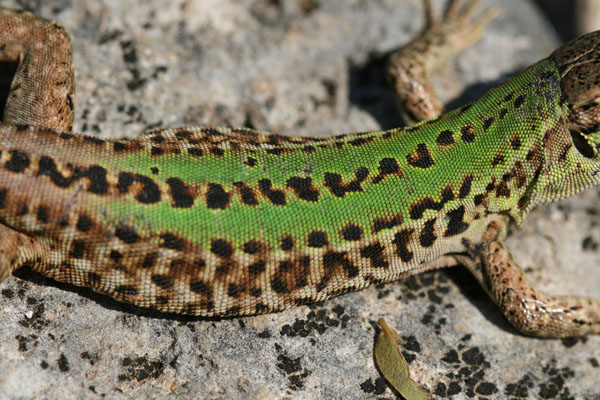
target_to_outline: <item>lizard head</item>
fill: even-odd
[[[561,79],[560,83],[562,96],[562,100],[566,102],[568,109],[569,128],[575,145],[582,155],[588,158],[600,158],[600,31],[589,33],[562,46],[552,53],[551,58],[555,62],[560,74]]]

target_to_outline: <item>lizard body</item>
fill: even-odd
[[[73,80],[69,38],[59,25],[29,14],[0,10],[0,58],[19,63],[0,128],[0,235],[0,279],[25,264],[48,277],[93,289],[123,301],[168,312],[207,316],[241,316],[281,310],[442,266],[466,264],[519,330],[538,336],[573,336],[600,331],[600,306],[596,299],[544,298],[529,285],[501,242],[511,219],[520,223],[533,206],[571,195],[596,183],[600,165],[596,149],[597,111],[594,60],[600,36],[594,33],[567,45],[470,104],[437,117],[441,110],[429,93],[424,73],[410,64],[428,49],[461,47],[435,40],[458,33],[432,29],[430,36],[409,45],[395,57],[394,86],[418,88],[408,100],[409,113],[417,119],[433,117],[410,128],[318,138],[302,138],[231,128],[182,128],[151,131],[132,141],[107,140],[71,133]],[[467,34],[472,42],[484,22],[483,18]]]

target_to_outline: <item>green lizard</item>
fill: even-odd
[[[154,130],[132,141],[108,140],[72,133],[74,84],[70,41],[62,26],[25,12],[0,8],[0,61],[18,64],[0,128],[0,280],[25,265],[46,276],[108,294],[118,300],[162,311],[202,316],[238,316],[265,313],[317,301],[434,268],[462,264],[468,267],[515,327],[524,333],[548,338],[600,333],[600,300],[585,298],[543,296],[531,286],[503,244],[509,222],[520,224],[534,206],[566,197],[597,183],[599,174],[600,72],[598,65],[600,33],[589,34],[564,46],[474,102],[444,115],[427,82],[427,75],[451,55],[476,41],[492,12],[471,23],[469,17],[477,2],[472,0],[461,12],[461,1],[453,1],[442,21],[435,21],[427,1],[430,29],[391,58],[390,75],[408,116],[422,122],[405,129],[342,135],[327,138],[286,136],[233,128],[185,128]]]

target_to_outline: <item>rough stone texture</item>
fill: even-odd
[[[537,340],[516,334],[470,276],[460,268],[423,275],[278,314],[227,320],[198,320],[159,315],[118,303],[89,291],[60,284],[23,270],[0,284],[0,398],[221,398],[225,399],[318,398],[394,398],[374,366],[372,353],[377,319],[383,316],[407,341],[405,352],[413,377],[436,398],[600,398],[600,340],[599,336],[573,340]],[[287,1],[149,0],[139,4],[114,0],[3,1],[61,21],[72,36],[77,70],[77,131],[109,137],[131,137],[144,129],[188,124],[239,125],[300,134],[322,134],[387,128],[400,124],[383,74],[384,56],[416,34],[424,24],[420,0],[291,0]],[[534,281],[547,292],[600,295],[599,196],[594,189],[578,197],[534,211],[521,231],[515,228],[508,244]],[[503,15],[490,26],[484,39],[448,67],[448,74],[437,83],[446,99],[477,97],[491,84],[548,54],[558,44],[550,28],[527,1],[498,1]]]

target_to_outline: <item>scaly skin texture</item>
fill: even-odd
[[[474,1],[462,13],[455,1],[442,21],[434,21],[421,39],[409,44],[392,57],[391,76],[408,116],[426,120],[410,128],[318,138],[300,138],[233,128],[182,128],[151,131],[132,141],[107,140],[71,133],[73,80],[69,38],[57,24],[27,13],[0,8],[0,60],[18,63],[0,131],[0,280],[23,265],[57,280],[91,288],[122,301],[167,312],[204,316],[239,316],[270,312],[324,299],[426,270],[461,263],[468,267],[518,330],[532,335],[554,337],[581,335],[600,332],[600,305],[597,299],[543,297],[529,284],[503,244],[508,222],[521,222],[533,206],[569,196],[596,183],[600,169],[598,151],[598,48],[600,33],[590,34],[561,48],[471,104],[439,116],[441,108],[425,79],[439,61],[473,42],[492,13],[468,24]]]

